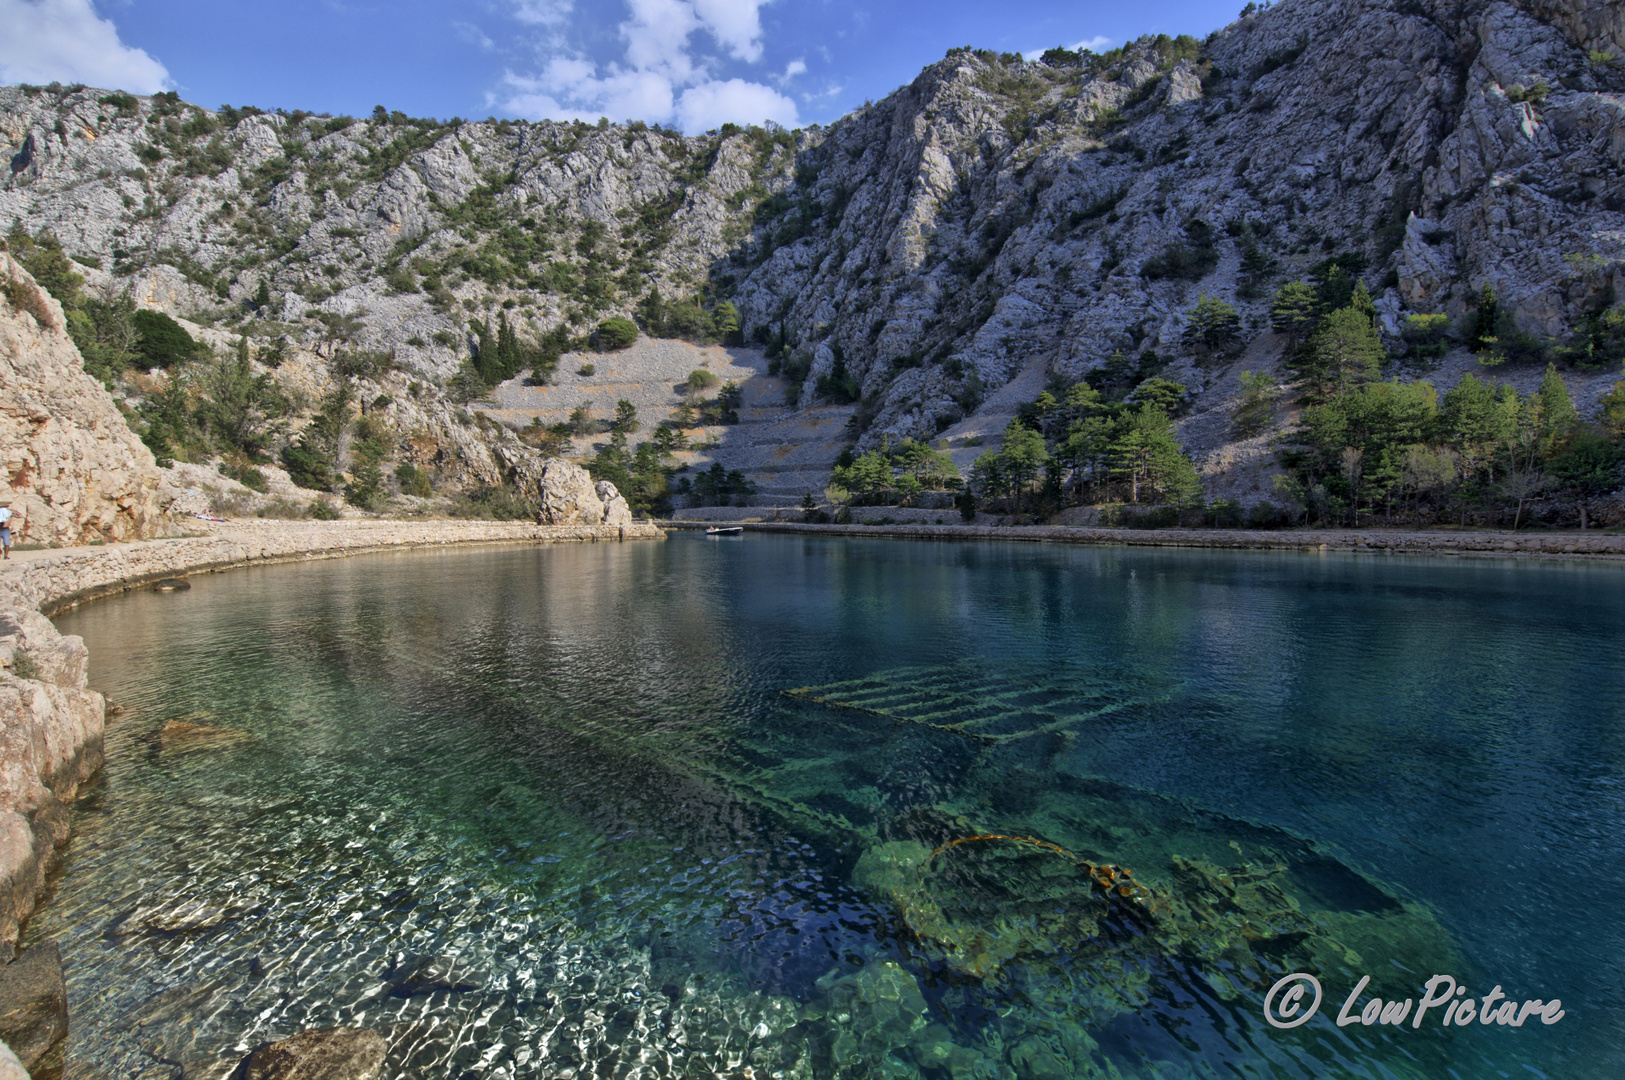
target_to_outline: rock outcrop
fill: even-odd
[[[61,635],[40,613],[24,608],[0,611],[0,656],[6,666],[0,673],[0,958],[9,958],[15,949],[21,924],[31,914],[48,873],[55,864],[69,833],[68,805],[101,765],[105,709],[103,696],[86,688],[87,651],[81,638]]]
[[[584,468],[562,459],[551,459],[545,464],[536,482],[540,500],[539,523],[554,526],[579,525],[617,527],[631,526],[633,519],[628,505],[612,483],[605,481],[594,482]]]
[[[0,252],[0,285],[10,296],[0,302],[0,469],[0,498],[9,498],[20,523],[18,541],[57,545],[136,539],[156,534],[163,526],[157,495],[160,479],[152,453],[132,432],[106,388],[85,373],[79,352],[66,332],[63,311],[10,256]]]

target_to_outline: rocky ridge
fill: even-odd
[[[1024,373],[1074,381],[1115,353],[1153,349],[1197,396],[1179,436],[1219,488],[1233,471],[1267,468],[1267,434],[1238,446],[1229,430],[1237,367],[1277,371],[1284,344],[1267,330],[1268,291],[1335,253],[1355,252],[1391,344],[1409,313],[1440,313],[1465,326],[1480,288],[1491,285],[1524,333],[1559,343],[1625,294],[1625,34],[1617,4],[1596,0],[1284,0],[1197,42],[1146,39],[1074,66],[957,50],[903,88],[823,129],[735,128],[691,137],[639,125],[339,119],[186,106],[172,96],[136,97],[83,88],[0,88],[0,133],[12,153],[0,217],[60,235],[96,287],[131,290],[137,302],[271,340],[284,335],[311,396],[327,385],[334,317],[359,319],[348,344],[392,355],[401,369],[361,385],[364,400],[385,396],[404,460],[436,464],[451,484],[485,484],[540,468],[503,425],[472,422],[433,391],[469,355],[471,318],[509,317],[530,338],[639,312],[652,293],[734,300],[745,339],[782,341],[801,372],[798,408],[816,404],[820,379],[848,374],[860,392],[860,448],[890,437],[946,437],[955,449],[986,436],[983,402]],[[1183,342],[1184,314],[1203,291],[1235,301],[1251,342],[1238,363],[1214,362]],[[1592,409],[1613,378],[1577,378],[1580,409]],[[1473,363],[1459,350],[1432,376],[1443,389]],[[254,319],[243,317],[263,285],[270,299]]]
[[[514,472],[521,447],[495,428],[468,430],[443,403],[414,404],[400,389],[447,378],[468,353],[468,318],[506,314],[535,337],[562,323],[579,333],[607,314],[633,314],[649,292],[733,298],[748,340],[780,336],[808,367],[797,404],[813,405],[819,379],[844,370],[861,390],[860,442],[957,434],[989,394],[1031,366],[1073,380],[1119,350],[1155,349],[1200,397],[1180,436],[1218,474],[1251,452],[1227,447],[1233,372],[1186,347],[1182,315],[1202,291],[1234,299],[1254,340],[1243,362],[1271,371],[1282,348],[1266,330],[1267,302],[1248,279],[1290,280],[1333,252],[1357,252],[1390,340],[1406,314],[1442,312],[1460,324],[1487,283],[1526,332],[1559,341],[1620,296],[1625,240],[1625,35],[1617,5],[1598,0],[1290,0],[1245,16],[1193,48],[1163,38],[1068,67],[958,50],[903,89],[822,129],[723,131],[693,138],[635,125],[337,119],[196,109],[176,101],[70,88],[0,89],[0,129],[13,157],[0,217],[55,230],[72,252],[107,268],[86,270],[94,285],[133,289],[138,303],[292,340],[320,384],[324,330],[306,311],[359,318],[354,345],[391,353],[404,368],[375,391],[393,398],[402,430],[429,431],[437,455],[476,479]],[[263,281],[271,299],[258,320],[238,321]],[[1582,407],[1593,406],[1601,384],[1576,389]]]

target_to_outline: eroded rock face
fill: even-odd
[[[594,482],[584,468],[562,459],[550,459],[545,464],[537,480],[540,502],[539,522],[546,525],[583,525],[620,527],[632,524],[632,516],[628,505],[611,482],[605,481]]]
[[[339,1028],[305,1032],[261,1048],[245,1059],[240,1075],[245,1080],[375,1080],[380,1075],[387,1050],[387,1042],[379,1032],[357,1028]]]
[[[56,545],[128,540],[156,535],[163,519],[157,501],[159,476],[152,453],[131,431],[107,390],[83,370],[83,360],[66,332],[62,310],[9,255],[0,252],[0,284],[11,282],[38,298],[31,312],[0,302],[0,468],[4,468],[0,497],[9,496],[21,522],[18,541]]]

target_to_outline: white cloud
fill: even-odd
[[[725,122],[754,123],[769,120],[793,128],[799,121],[796,105],[792,100],[761,84],[734,78],[724,81],[710,81],[684,90],[677,107],[678,123],[685,131],[692,132],[710,130]]]
[[[808,68],[803,58],[789,61],[783,74],[778,78],[781,85],[786,84],[794,78],[807,72]]]
[[[602,116],[617,120],[642,118],[667,119],[674,113],[673,89],[669,79],[654,72],[616,71],[603,78],[596,77],[596,66],[589,61],[562,58],[550,61],[540,77],[527,77],[508,72],[503,80],[511,92],[502,104],[510,113],[531,119],[594,120]]]
[[[89,0],[0,0],[0,77],[2,83],[79,82],[102,88],[152,93],[174,85],[165,66],[142,50],[124,45],[113,22],[99,17]]]
[[[459,37],[483,51],[490,52],[495,51],[495,42],[477,26],[470,23],[459,21],[453,21],[451,25]]]
[[[617,28],[626,50],[622,59],[602,66],[580,56],[554,55],[538,74],[505,74],[505,93],[492,95],[492,102],[512,114],[533,119],[640,119],[667,123],[675,118],[684,131],[703,131],[728,121],[747,123],[769,120],[788,125],[797,123],[796,103],[766,85],[738,78],[716,79],[715,60],[696,54],[690,38],[704,30],[735,59],[755,63],[763,54],[760,8],[769,0],[627,0],[628,18]],[[517,6],[567,11],[569,0],[514,0]],[[804,61],[791,61],[780,83],[806,71]],[[556,40],[550,43],[552,51],[562,48]]]
[[[563,24],[573,9],[572,0],[514,0],[514,15],[517,20],[528,25],[557,26]]]
[[[1097,36],[1067,45],[1063,47],[1073,51],[1099,52],[1112,43],[1112,39],[1097,35]],[[1023,58],[1030,61],[1039,59],[1048,47],[1029,50],[1022,52]]]
[[[693,0],[695,13],[706,28],[735,58],[753,63],[759,61],[762,55],[761,30],[759,9],[766,0]]]
[[[676,81],[686,81],[694,75],[694,67],[688,53],[688,37],[702,25],[691,4],[686,0],[628,0],[632,17],[620,26],[621,37],[627,42],[626,62],[634,68],[668,74]]]

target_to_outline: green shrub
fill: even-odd
[[[330,505],[324,500],[317,499],[312,502],[310,508],[310,517],[317,520],[337,520],[340,516],[338,510]]]
[[[607,351],[617,351],[629,347],[637,340],[639,332],[635,323],[628,319],[619,317],[614,317],[600,322],[594,335],[594,342],[598,347]]]
[[[1441,314],[1416,314],[1407,317],[1402,332],[1403,337],[1410,347],[1411,354],[1420,359],[1437,359],[1443,357],[1448,349],[1448,336],[1451,328],[1448,316]]]
[[[12,663],[12,672],[18,679],[41,679],[41,672],[35,661],[22,648],[14,651]]]
[[[424,498],[432,496],[432,483],[428,473],[409,463],[401,463],[395,470],[395,478],[403,494]]]
[[[144,309],[135,312],[131,318],[137,334],[135,352],[147,362],[148,366],[166,368],[192,357],[197,351],[197,344],[187,331],[169,316],[161,312]]]
[[[233,464],[227,463],[222,471],[232,479],[255,491],[263,494],[269,492],[269,483],[263,472],[252,464]]]
[[[537,512],[536,504],[512,487],[504,485],[479,486],[461,493],[447,510],[452,517],[482,520],[523,520],[533,518]]]
[[[334,477],[331,462],[320,452],[300,442],[288,446],[281,452],[281,463],[297,486],[313,490],[329,490],[332,486]]]

